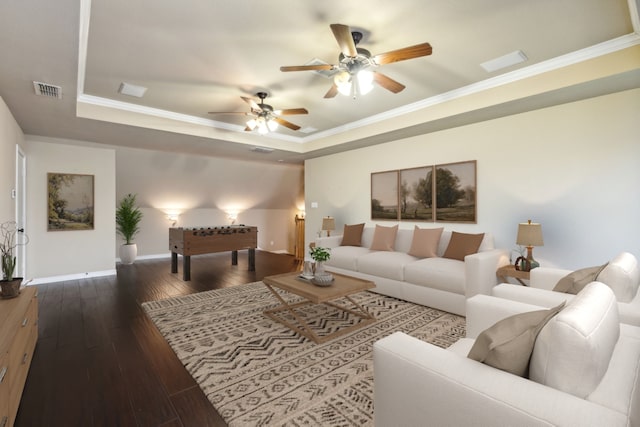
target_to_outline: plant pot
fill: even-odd
[[[122,264],[133,264],[136,258],[137,254],[137,244],[125,244],[120,247],[120,259]]]
[[[14,298],[18,296],[20,292],[20,288],[23,278],[14,278],[11,281],[5,280],[0,281],[1,294],[0,295],[3,298]]]
[[[325,269],[324,262],[322,261],[316,261],[315,265],[315,269],[314,274],[317,275],[322,275],[325,273]]]

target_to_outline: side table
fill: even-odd
[[[496,273],[500,283],[508,283],[508,279],[509,277],[513,278],[519,282],[522,286],[529,286],[522,280],[530,280],[530,272],[526,271],[516,270],[514,265],[510,264],[499,268]]]

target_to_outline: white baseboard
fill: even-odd
[[[47,277],[30,279],[25,281],[27,285],[34,285],[73,280],[100,277],[114,275],[116,275],[116,269],[111,269],[113,270],[109,270],[90,272],[73,274]]]

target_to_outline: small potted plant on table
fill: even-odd
[[[26,245],[28,242],[28,237],[24,234],[24,242],[18,243],[17,235],[18,230],[16,221],[9,221],[0,224],[0,255],[3,275],[0,281],[1,296],[4,298],[12,298],[18,296],[23,278],[14,276],[16,264],[16,258],[14,251],[18,245]]]
[[[324,263],[325,262],[330,259],[330,248],[316,247],[310,248],[310,254],[313,260],[316,262],[315,267],[315,275],[317,276],[325,274]]]

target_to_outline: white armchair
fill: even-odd
[[[599,294],[586,300],[578,297],[544,327],[536,341],[532,358],[545,362],[553,381],[560,380],[569,389],[582,382],[584,376],[597,381],[595,389],[583,397],[559,388],[537,382],[505,372],[466,357],[478,334],[499,320],[517,313],[543,309],[541,307],[479,294],[467,300],[467,337],[445,350],[402,333],[397,332],[375,343],[373,352],[374,364],[374,416],[376,426],[573,426],[640,426],[640,328],[618,323],[614,296],[603,297],[602,284],[596,282]],[[594,335],[610,339],[619,331],[619,336],[610,355],[592,340],[594,330],[602,325],[613,330],[601,330]],[[554,345],[550,355],[535,354],[543,333]],[[576,318],[585,326],[565,328],[558,346],[553,336],[564,322],[575,322]],[[567,362],[574,367],[583,367],[586,375],[573,368],[566,369]],[[597,322],[593,317],[608,316],[608,321]],[[573,303],[577,306],[565,313]]]
[[[604,283],[611,287],[617,298],[620,322],[640,326],[640,294],[638,290],[640,285],[640,266],[635,256],[626,252],[622,252],[612,259],[600,274],[596,280]],[[563,301],[570,301],[575,295],[560,292],[556,292],[552,290],[561,279],[573,271],[561,269],[540,267],[531,270],[529,286],[524,286],[509,284],[500,284],[492,289],[491,295],[502,298],[547,307],[553,307]]]

